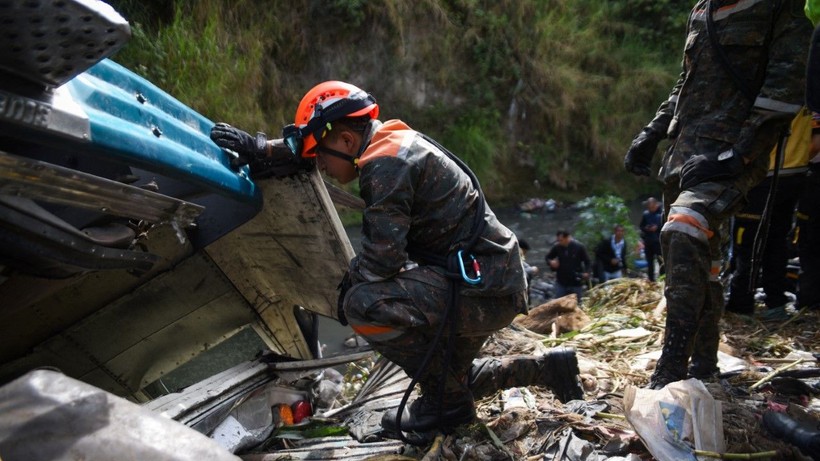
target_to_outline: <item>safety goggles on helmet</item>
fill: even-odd
[[[288,147],[292,154],[297,156],[301,154],[304,145],[302,130],[297,127],[293,124],[289,124],[283,128],[282,136],[284,144]]]
[[[303,130],[297,127],[293,124],[289,124],[283,128],[283,140],[285,144],[294,155],[298,155],[302,152],[304,141],[302,134]],[[358,162],[358,159],[332,149],[325,147],[317,146],[312,150],[311,156],[314,158],[319,150],[324,154],[339,158],[349,162],[356,166]],[[325,132],[331,130],[329,122],[328,127]]]

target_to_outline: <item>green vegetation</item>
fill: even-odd
[[[638,232],[629,216],[629,209],[623,199],[612,195],[606,196],[591,196],[580,201],[577,205],[582,210],[579,216],[579,222],[574,232],[574,237],[585,245],[590,253],[590,258],[594,257],[593,253],[596,246],[602,239],[611,237],[615,224],[623,225],[625,233],[625,240],[629,243],[628,266],[634,269],[637,256],[635,252],[636,244],[640,239]]]
[[[643,193],[657,193],[656,181],[634,178],[623,172],[622,157],[632,137],[646,124],[677,78],[688,8],[668,0],[387,0],[376,2],[357,0],[306,0],[257,2],[249,0],[110,1],[133,24],[134,38],[114,59],[140,73],[215,121],[225,121],[250,131],[262,130],[274,136],[289,121],[301,96],[313,85],[327,79],[346,80],[370,91],[381,102],[382,119],[401,118],[415,128],[434,137],[466,161],[478,175],[490,200],[512,202],[536,195],[532,183],[537,180],[547,194],[562,199],[611,194],[633,197]]]

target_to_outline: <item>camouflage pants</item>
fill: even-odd
[[[662,361],[671,361],[675,370],[685,369],[691,356],[693,367],[705,371],[716,369],[719,338],[719,324],[723,307],[723,291],[719,276],[724,260],[724,243],[728,241],[728,225],[730,217],[743,205],[743,194],[732,184],[716,182],[705,182],[681,192],[675,184],[667,184],[664,190],[667,221],[661,232],[661,242],[666,271],[665,295],[667,304],[666,335],[674,334],[683,344],[668,349],[680,352],[676,357],[662,357]],[[665,346],[664,355],[669,355]]]
[[[344,305],[345,313],[353,330],[365,338],[376,351],[403,368],[410,377],[417,376],[428,351],[434,347],[430,363],[418,379],[423,391],[436,391],[440,380],[444,379],[445,393],[463,393],[466,389],[467,372],[485,341],[492,333],[508,325],[517,314],[526,310],[526,296],[525,292],[499,297],[460,297],[461,302],[448,320],[456,322],[452,357],[447,364],[446,356],[447,344],[450,339],[450,326],[446,324],[440,344],[432,345],[449,303],[449,282],[440,269],[432,266],[422,266],[401,273],[389,280],[356,284],[347,293]]]

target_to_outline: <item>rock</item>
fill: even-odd
[[[514,323],[534,332],[546,335],[550,335],[554,333],[561,334],[571,331],[580,329],[590,322],[590,317],[578,307],[575,295],[572,294],[561,298],[551,300],[530,310],[528,315],[516,319]]]

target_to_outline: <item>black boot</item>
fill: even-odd
[[[405,432],[423,432],[438,428],[446,431],[460,425],[473,422],[476,417],[475,404],[471,393],[466,392],[455,394],[445,394],[440,411],[442,416],[439,421],[439,399],[435,392],[426,393],[405,407],[400,422],[400,431]],[[384,429],[393,432],[398,432],[399,428],[396,424],[396,419],[398,412],[398,408],[393,408],[384,413],[381,424]]]
[[[667,326],[665,332],[662,354],[650,379],[648,386],[649,389],[658,390],[670,383],[681,380],[686,379],[687,375],[687,367],[693,346],[693,335],[690,328],[680,327],[677,326],[673,327]]]
[[[547,354],[538,358],[541,371],[540,377],[543,385],[549,388],[562,403],[572,400],[582,400],[584,397],[584,392],[579,379],[579,368],[575,349],[561,346],[549,350]]]
[[[807,427],[803,426],[795,420],[785,414],[768,411],[763,414],[762,422],[765,428],[775,437],[790,443],[799,448],[802,453],[814,459],[820,459],[820,432],[814,427]]]
[[[571,348],[558,347],[548,351],[545,355],[536,357],[532,355],[516,355],[500,357],[486,357],[474,360],[468,374],[468,386],[475,398],[482,398],[493,394],[502,389],[523,386],[544,386],[550,389],[561,402],[565,402],[576,399],[583,399],[584,393],[578,378],[579,371],[575,350]]]
[[[688,371],[688,377],[697,379],[703,381],[712,381],[716,382],[720,373],[718,365],[718,352],[720,340],[719,318],[720,310],[710,311],[711,317],[702,319],[696,338],[693,345],[691,356],[691,364]]]
[[[727,301],[725,306],[725,310],[739,315],[749,316],[753,316],[755,312],[755,302],[753,296],[736,295],[732,294]]]
[[[706,382],[715,382],[719,379],[720,373],[719,368],[715,365],[704,364],[704,363],[697,361],[693,358],[691,365],[688,370],[687,376],[690,378],[694,378]]]

